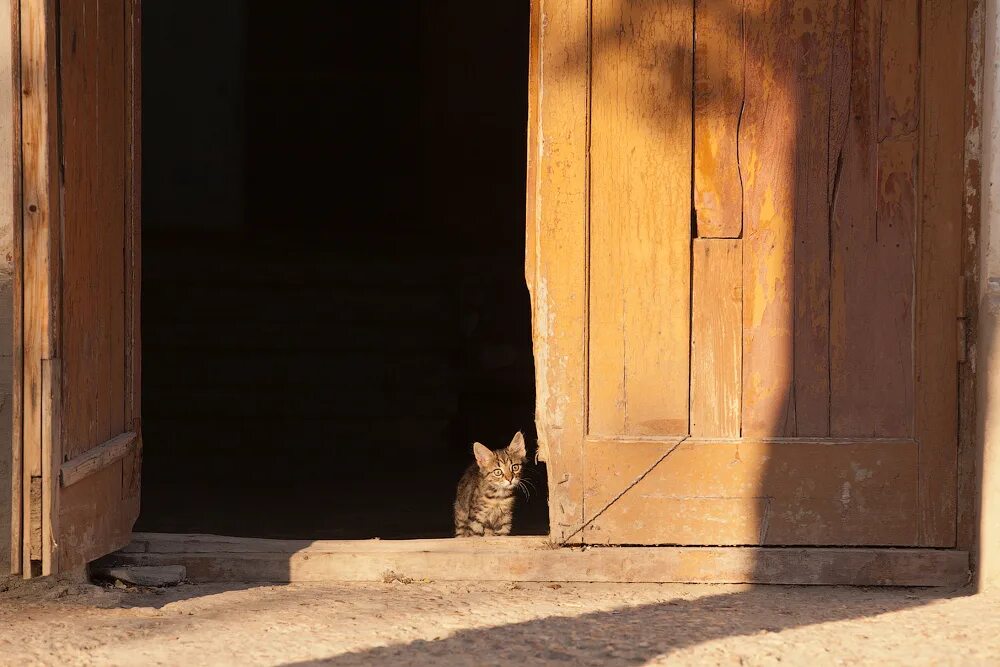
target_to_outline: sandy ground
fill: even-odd
[[[649,585],[462,584],[446,583],[315,584],[278,586],[184,585],[160,591],[106,588],[74,582],[10,582],[0,584],[0,665],[471,665],[773,665],[879,664],[884,665],[1000,665],[1000,596],[969,596],[963,591],[933,590]]]

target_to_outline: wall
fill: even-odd
[[[9,0],[1,0],[0,5],[0,443],[12,442],[11,418],[12,412],[13,293],[14,233],[16,218],[16,176],[14,147],[15,119],[13,94],[12,9]],[[0,577],[9,570],[11,525],[11,516],[6,499],[11,497],[12,467],[12,448],[0,445]]]
[[[1000,1],[986,0],[984,7],[985,50],[983,56],[982,99],[982,176],[981,191],[982,203],[980,295],[977,350],[976,355],[978,389],[977,412],[978,418],[979,474],[980,505],[977,565],[980,590],[1000,589],[1000,43]]]

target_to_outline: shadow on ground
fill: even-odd
[[[968,594],[961,590],[867,589],[854,596],[843,596],[844,589],[821,588],[761,587],[739,592],[692,599],[672,599],[661,602],[573,616],[553,616],[497,626],[461,630],[440,638],[399,643],[340,654],[323,659],[289,663],[285,667],[360,665],[529,665],[556,664],[591,665],[638,665],[705,642],[733,637],[775,634],[784,630],[837,621],[873,617]],[[801,593],[805,590],[815,603],[803,606]]]

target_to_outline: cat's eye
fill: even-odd
[[[521,465],[519,464],[513,464],[511,467],[512,472],[517,472],[521,467]]]
[[[502,474],[502,472],[500,469],[496,469],[495,471],[494,469],[494,475],[499,476],[503,475]]]

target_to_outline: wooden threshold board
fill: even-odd
[[[416,580],[479,581],[703,583],[742,583],[808,585],[907,586],[958,586],[969,580],[969,553],[957,550],[886,548],[631,547],[553,547],[545,537],[332,541],[278,540],[185,534],[136,533],[130,546],[101,560],[102,564],[129,565],[184,565],[192,583],[230,582],[275,583],[332,581],[382,581],[389,572]]]

